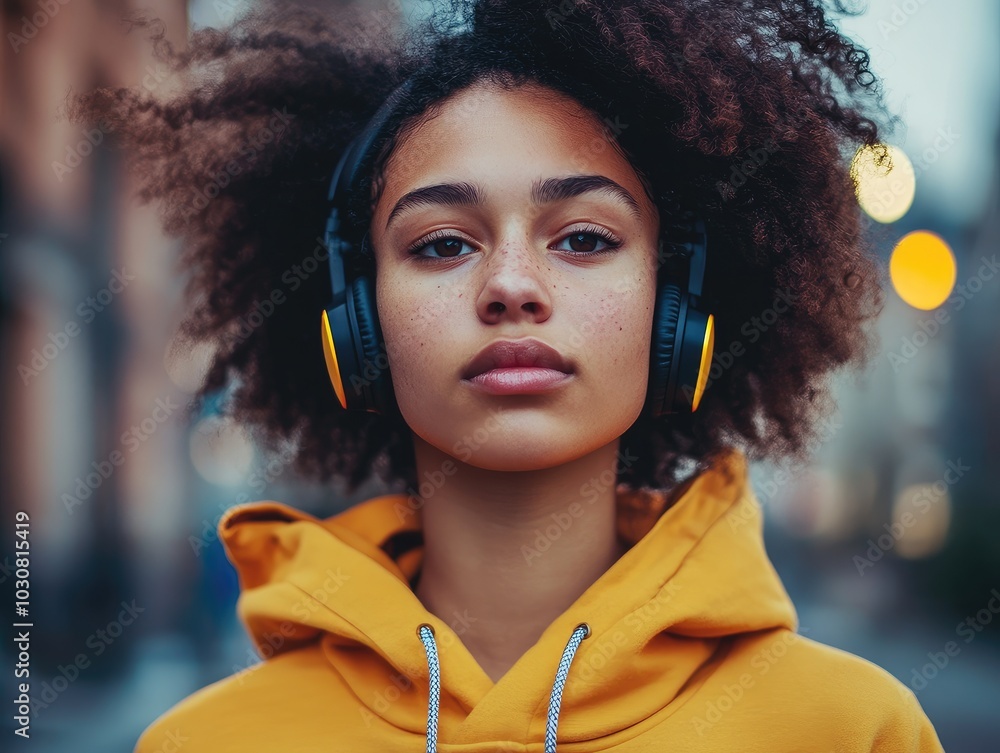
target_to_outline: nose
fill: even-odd
[[[551,301],[548,284],[548,269],[544,260],[536,253],[527,239],[521,237],[515,240],[506,240],[490,252],[490,258],[483,266],[485,277],[477,302],[477,310],[483,322],[494,323],[502,320],[542,322],[551,315]]]

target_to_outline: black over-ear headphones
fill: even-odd
[[[362,176],[359,167],[368,165],[371,151],[396,108],[414,85],[411,77],[394,90],[358,136],[346,148],[333,173],[328,196],[331,205],[324,236],[328,251],[333,300],[322,313],[322,340],[327,369],[336,394],[343,409],[399,416],[376,309],[373,282],[366,274],[349,275],[345,259],[367,251],[368,233],[364,232],[358,251],[344,227],[348,201]],[[661,207],[661,230],[647,398],[643,411],[653,416],[696,410],[707,382],[714,346],[714,316],[701,310],[701,296],[707,258],[707,235],[704,221],[693,212],[672,204],[666,217]],[[679,256],[687,260],[688,278],[686,287],[679,285],[667,275],[664,254],[670,258]]]

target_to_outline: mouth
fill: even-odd
[[[465,381],[469,384],[487,393],[496,395],[535,394],[549,391],[572,379],[574,375],[552,369],[533,367],[507,367],[490,370]]]
[[[536,339],[506,340],[495,341],[479,352],[463,372],[462,380],[470,385],[493,394],[516,394],[544,392],[557,387],[572,379],[575,373],[575,365],[555,349]]]
[[[468,365],[462,375],[462,379],[470,379],[492,370],[514,368],[538,368],[552,370],[571,375],[575,370],[573,363],[552,347],[534,338],[520,340],[499,340],[491,343],[479,352]]]

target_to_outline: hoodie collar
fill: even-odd
[[[616,489],[617,532],[633,546],[558,617],[497,683],[493,682],[462,643],[463,614],[446,621],[426,610],[409,586],[422,561],[421,517],[406,494],[387,494],[362,502],[325,521],[278,502],[263,501],[230,509],[219,522],[219,534],[242,588],[236,609],[260,653],[266,657],[320,640],[323,652],[368,713],[422,736],[427,728],[431,669],[419,627],[432,627],[440,669],[440,724],[450,744],[542,740],[546,733],[546,712],[560,660],[581,623],[590,628],[569,664],[558,721],[560,742],[584,741],[612,735],[687,697],[691,677],[709,661],[725,637],[770,628],[797,628],[795,610],[764,550],[760,507],[749,484],[746,455],[734,448],[721,453],[709,467],[672,491]],[[278,648],[270,636],[282,635]]]

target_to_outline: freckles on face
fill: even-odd
[[[630,374],[634,374],[637,366],[648,362],[653,300],[652,283],[649,276],[638,270],[632,275],[620,274],[589,289],[582,294],[569,295],[563,306],[571,320],[567,342],[579,362],[590,377],[603,381],[611,379],[617,388],[627,387]]]
[[[395,392],[403,417],[415,434],[446,453],[482,468],[528,470],[567,462],[611,442],[627,430],[638,415],[646,395],[655,283],[657,216],[632,166],[609,142],[599,120],[564,95],[535,85],[506,90],[480,84],[458,93],[400,141],[386,167],[384,185],[372,219],[371,236],[375,250],[377,307]],[[474,356],[493,341],[528,339],[544,342],[574,364],[574,374],[552,390],[499,395],[480,391],[461,378]],[[536,192],[545,180],[560,184],[562,192]]]
[[[454,361],[453,344],[449,337],[457,317],[462,315],[461,307],[465,293],[453,285],[437,285],[431,289],[423,285],[407,285],[404,278],[387,274],[379,274],[376,281],[379,317],[386,343],[395,392],[401,405],[411,402],[408,396],[447,386],[434,383],[443,377],[442,364]],[[399,398],[400,393],[407,397]]]

